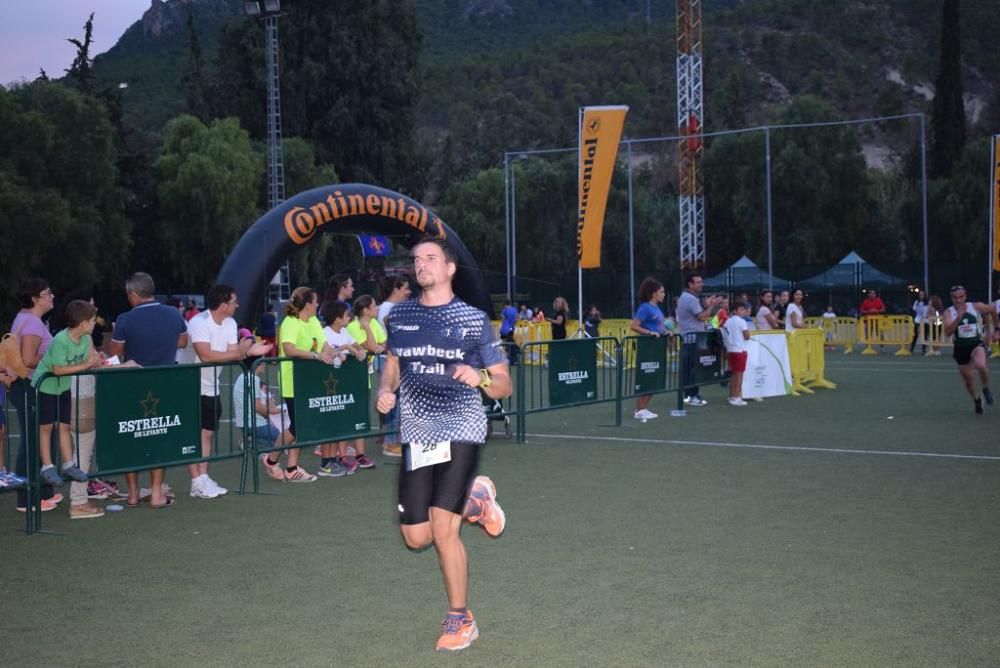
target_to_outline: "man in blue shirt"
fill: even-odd
[[[514,333],[518,314],[516,309],[512,305],[512,300],[508,297],[504,302],[504,307],[501,313],[501,323],[499,332],[502,340],[510,344],[508,347],[510,365],[513,366],[517,364],[517,355],[518,349],[515,342]]]
[[[509,397],[512,387],[506,361],[497,344],[488,315],[456,298],[451,285],[457,266],[454,252],[443,239],[427,238],[412,248],[416,280],[422,289],[421,297],[396,304],[388,321],[388,350],[377,398],[377,408],[383,415],[395,407],[399,390],[401,440],[404,444],[404,465],[399,472],[399,510],[402,535],[408,547],[415,550],[435,545],[450,607],[442,627],[436,650],[459,650],[469,646],[479,635],[475,620],[467,605],[468,566],[466,551],[459,534],[463,519],[481,524],[490,536],[497,536],[504,530],[506,519],[495,499],[496,490],[490,478],[476,475],[479,453],[487,433],[487,420],[482,404],[481,393],[494,400]]]
[[[155,286],[151,275],[137,271],[126,280],[125,291],[132,310],[120,315],[115,323],[109,353],[119,357],[122,362],[133,361],[143,367],[172,365],[176,363],[177,349],[187,347],[187,325],[177,309],[157,302],[154,297]],[[160,507],[173,503],[164,497],[162,490],[165,469],[154,469],[150,471],[151,483],[151,506]],[[128,488],[128,504],[133,507],[139,504],[138,474],[129,473],[125,475]]]

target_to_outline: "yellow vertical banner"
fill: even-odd
[[[583,107],[581,117],[579,160],[579,201],[577,234],[579,266],[584,269],[598,268],[600,264],[601,238],[609,188],[626,115],[629,108],[625,106]]]
[[[993,179],[992,190],[993,224],[992,263],[994,271],[1000,271],[1000,151],[998,145],[997,136],[993,136]]]

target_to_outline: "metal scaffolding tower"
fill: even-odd
[[[268,209],[273,209],[285,200],[285,193],[281,120],[280,89],[278,57],[278,13],[266,14],[263,19],[266,46],[267,120],[268,181],[267,185]],[[286,261],[269,284],[268,300],[273,303],[279,303],[290,298],[290,263]]]
[[[264,19],[266,45],[267,121],[268,179],[268,208],[273,208],[285,200],[281,120],[278,57],[278,36],[277,15],[268,15]]]
[[[700,165],[703,153],[702,127],[703,111],[702,43],[701,0],[677,0],[676,30],[677,50],[676,68],[677,72],[677,114],[678,134],[681,138],[678,143],[678,169],[680,258],[682,269],[698,269],[705,265],[704,185]]]

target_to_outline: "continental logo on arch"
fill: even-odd
[[[408,201],[401,197],[393,197],[372,193],[363,194],[357,193],[344,194],[341,190],[335,190],[332,195],[307,208],[297,206],[290,209],[284,216],[284,225],[289,238],[297,245],[304,245],[316,234],[320,227],[334,221],[350,218],[356,216],[378,216],[388,219],[395,219],[423,233],[435,234],[442,239],[446,237],[445,228],[439,218],[422,206]],[[431,232],[427,231],[430,222]]]

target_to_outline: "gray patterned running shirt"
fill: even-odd
[[[487,422],[479,389],[470,387],[452,378],[456,364],[465,364],[477,369],[491,366],[505,361],[486,313],[455,298],[446,305],[430,307],[422,305],[417,298],[396,305],[387,316],[388,350],[400,360],[400,388],[399,392],[401,441],[405,443],[424,443],[446,441],[485,443]]]

